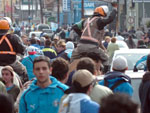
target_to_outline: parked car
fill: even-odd
[[[118,43],[119,49],[129,49],[129,48],[126,43],[127,42],[117,40],[116,43],[117,45]]]
[[[36,37],[40,38],[40,36],[42,32],[43,31],[33,31],[29,33],[29,37],[30,39],[33,33],[34,35],[35,33]]]
[[[38,24],[36,27],[36,31],[42,31],[44,29],[50,29],[50,26],[47,24]]]
[[[116,50],[114,53],[114,55],[112,61],[113,62],[114,59],[118,56],[123,56],[127,59],[128,65],[128,71],[126,72],[132,71],[133,72],[134,67],[137,61],[142,57],[146,55],[150,52],[150,49],[128,49],[127,51],[123,50]],[[145,70],[144,69],[144,65],[142,69],[141,67],[141,71]],[[112,72],[112,63],[111,65],[110,69]]]

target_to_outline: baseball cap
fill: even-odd
[[[95,78],[92,74],[92,73],[85,69],[80,70],[76,71],[74,75],[73,74],[72,83],[76,82],[75,81],[79,83],[81,87],[85,87],[91,84],[95,79]]]
[[[126,69],[128,66],[126,58],[122,56],[118,56],[118,57],[114,59],[113,64],[113,69],[116,70],[121,70],[119,71]]]
[[[74,43],[70,41],[69,40],[66,44],[66,48],[65,53],[68,53],[73,51],[74,47]]]
[[[38,49],[32,46],[29,46],[27,50],[29,55],[33,55],[36,54],[36,49]]]

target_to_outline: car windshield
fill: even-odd
[[[134,66],[139,59],[145,55],[147,54],[145,53],[120,53],[121,54],[117,54],[115,57],[119,56],[123,56],[127,59],[128,65],[128,70],[133,70],[134,68]]]

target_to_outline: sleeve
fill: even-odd
[[[97,23],[99,26],[99,30],[101,30],[108,24],[112,22],[115,18],[117,13],[116,9],[113,9],[109,16],[108,17],[108,18],[101,19],[103,18],[98,19]]]
[[[27,109],[26,111],[27,107],[25,101],[25,96],[24,98],[25,94],[24,96],[25,93],[24,92],[20,99],[19,106],[19,113],[27,113]]]
[[[25,46],[22,41],[20,37],[17,35],[12,35],[13,39],[14,37],[14,42],[15,46],[14,44],[16,52],[17,53],[23,55],[24,55],[25,50]]]

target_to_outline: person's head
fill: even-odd
[[[116,40],[118,40],[114,37],[112,37],[111,40],[112,43],[116,43]]]
[[[6,85],[12,83],[13,83],[14,71],[12,67],[10,66],[4,66],[1,71],[3,81],[4,81]]]
[[[53,76],[59,80],[59,81],[63,82],[64,80],[64,84],[66,82],[68,78],[69,64],[66,60],[60,57],[61,58],[57,58],[53,61],[51,67],[52,65],[52,76]]]
[[[105,42],[109,43],[111,39],[110,36],[106,36],[105,38]]]
[[[27,50],[27,51],[29,55],[33,55],[37,53],[36,50],[37,48],[33,46],[29,46]]]
[[[94,62],[91,58],[85,57],[84,57],[80,59],[77,65],[77,69],[76,67],[77,70],[86,69],[92,73],[93,74],[95,74],[96,70],[96,67]]]
[[[4,94],[0,94],[0,113],[14,113],[14,107],[12,98],[9,96]]]
[[[10,27],[9,22],[6,20],[2,19],[1,21],[0,19],[0,35],[4,35],[5,34],[9,31]]]
[[[51,75],[51,71],[50,67],[51,69],[50,59],[48,57],[44,56],[38,56],[40,57],[36,57],[33,62],[33,72],[37,79],[39,85],[40,84],[45,84],[49,83],[50,79],[49,78],[50,73]]]
[[[104,5],[101,6],[97,7],[96,7],[94,11],[94,14],[98,14],[104,17],[106,17],[109,11],[109,10],[108,6]]]
[[[36,38],[31,38],[30,40],[30,44],[37,44],[37,42]]]
[[[33,33],[32,32],[31,38],[35,38],[37,36]]]
[[[50,47],[51,45],[51,40],[50,39],[46,39],[45,43],[45,47],[46,46]]]
[[[138,112],[139,108],[138,104],[132,101],[132,100],[128,95],[119,93],[115,93],[113,94],[112,94],[108,96],[102,98],[101,102],[101,106],[99,112],[100,113],[140,113]]]
[[[92,74],[92,73],[85,69],[81,69],[83,70],[79,70],[75,72],[72,78],[72,87],[70,88],[72,91],[73,92],[80,93],[84,93],[89,94],[91,90],[91,89],[95,83],[95,78]]]
[[[21,38],[22,40],[25,45],[29,45],[28,37],[26,35],[22,35]]]
[[[65,52],[68,53],[74,50],[74,43],[70,41],[69,40],[66,44],[66,48]]]
[[[128,64],[126,58],[122,56],[119,56],[115,58],[113,62],[113,66],[112,67],[114,71],[124,72],[123,73],[128,69]]]
[[[66,45],[65,40],[62,39],[58,41],[57,44],[57,51],[58,53],[66,49]]]

